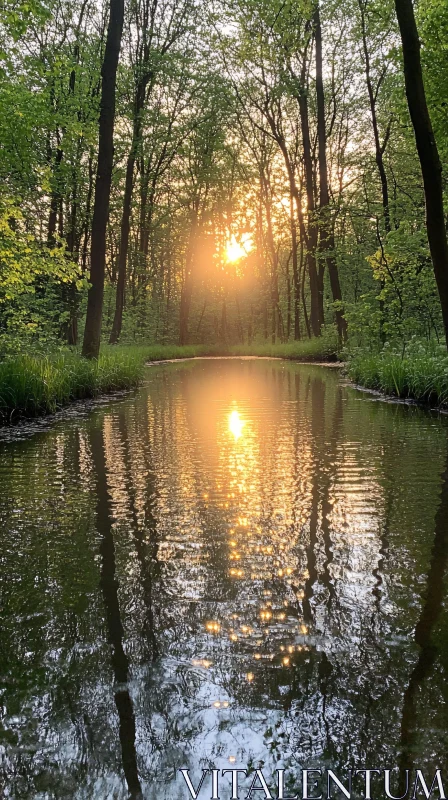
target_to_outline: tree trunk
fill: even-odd
[[[192,294],[192,279],[191,272],[187,269],[184,286],[181,293],[180,312],[180,325],[179,344],[182,346],[188,344],[188,330],[189,316]]]
[[[269,177],[265,175],[262,176],[263,195],[267,232],[267,241],[271,259],[270,291],[271,297],[272,320],[271,339],[272,343],[275,344],[277,334],[281,339],[281,326],[282,326],[279,302],[278,275],[278,253],[275,246],[271,209]]]
[[[88,168],[89,180],[83,225],[83,229],[82,234],[83,240],[81,258],[81,267],[83,275],[85,275],[87,265],[87,261],[91,212],[91,203],[93,191],[93,157],[91,153],[88,162]]]
[[[320,184],[319,213],[320,245],[324,255],[330,279],[333,301],[342,304],[342,294],[335,254],[334,228],[330,219],[330,213],[326,143],[325,100],[323,82],[322,35],[319,5],[318,0],[315,5],[314,22],[316,57],[316,81],[317,115],[319,157],[319,180]],[[336,321],[339,339],[344,342],[347,337],[347,326],[341,307],[335,311]]]
[[[377,90],[375,93],[372,83],[371,74],[370,57],[367,42],[367,35],[365,21],[365,7],[362,0],[358,0],[361,16],[361,25],[367,87],[371,112],[371,117],[375,146],[375,158],[381,182],[382,201],[385,231],[387,235],[391,230],[388,180],[385,168],[383,155],[387,144],[387,136],[382,145],[380,144],[379,131],[376,110],[376,104]],[[380,339],[384,344],[385,336],[383,329],[384,319],[384,301],[381,299],[379,303],[380,311]],[[382,278],[380,285],[383,291],[385,283]]]
[[[285,276],[287,299],[287,308],[286,331],[286,341],[289,341],[290,337],[291,329],[291,283],[289,267],[292,251],[286,260],[285,265]]]
[[[146,89],[151,76],[150,70],[146,67],[137,85],[134,100],[134,113],[133,136],[127,162],[121,226],[121,230],[118,263],[118,274],[116,294],[116,301],[114,319],[109,340],[110,345],[118,342],[121,333],[125,291],[127,258],[129,245],[130,219],[133,189],[134,185],[134,167],[141,138],[142,126],[142,113],[144,108],[146,96]]]
[[[188,328],[193,286],[193,266],[198,228],[198,212],[194,208],[186,257],[185,274],[184,282],[181,293],[180,310],[180,321],[179,342],[181,346],[187,344],[189,335]]]
[[[128,158],[126,170],[125,188],[120,234],[120,241],[118,257],[118,268],[115,309],[114,318],[109,339],[109,344],[117,344],[121,333],[125,291],[127,258],[129,242],[130,224],[130,218],[135,160],[133,153],[131,152]]]
[[[48,229],[47,238],[49,247],[53,248],[56,243],[56,233],[59,207],[60,207],[61,192],[60,181],[60,169],[63,157],[63,152],[62,147],[58,146],[53,168],[52,183],[53,183],[50,202],[50,210],[48,224]]]
[[[98,158],[92,226],[91,245],[90,286],[88,295],[87,312],[82,353],[86,358],[98,358],[100,346],[106,258],[106,231],[109,212],[109,207],[113,160],[113,136],[115,112],[116,80],[124,16],[124,0],[110,0],[110,13],[106,44],[101,72],[102,80],[99,127],[99,137]]]
[[[363,4],[363,0],[358,0],[361,16],[361,25],[367,88],[368,92],[375,146],[375,157],[381,183],[382,195],[382,201],[384,216],[384,224],[387,235],[391,230],[388,181],[383,158],[385,147],[387,140],[381,145],[380,140],[378,123],[376,111],[376,94],[372,84],[370,58],[367,42],[367,35],[365,21],[365,8]]]
[[[420,43],[413,8],[412,0],[395,0],[395,7],[401,35],[403,52],[406,93],[409,110],[413,126],[423,179],[425,196],[427,234],[441,306],[446,343],[448,349],[448,245],[445,225],[443,201],[442,168],[434,135],[426,99],[420,55]]]
[[[220,335],[220,339],[222,344],[227,344],[227,332],[228,328],[227,323],[227,317],[226,300],[224,296],[222,304],[221,322]]]
[[[296,201],[299,220],[303,217],[297,184],[295,174],[295,169],[292,163],[284,135],[281,129],[272,114],[268,112],[267,117],[273,135],[282,153],[288,175],[290,191],[290,223],[292,247],[293,282],[294,290],[294,340],[300,340],[300,291],[298,271],[297,246],[297,230],[294,215],[294,200]],[[288,316],[290,313],[290,303],[288,306]],[[288,279],[288,288],[290,291],[289,277]],[[289,337],[289,327],[290,323],[288,323],[288,339]]]
[[[300,322],[300,286],[298,262],[298,253],[297,230],[294,215],[294,207],[291,197],[290,210],[290,222],[291,230],[292,252],[292,277],[294,292],[293,300],[294,316],[294,340],[297,341],[301,339]]]
[[[305,184],[307,200],[308,233],[307,240],[307,258],[311,299],[311,326],[314,337],[320,335],[323,320],[322,316],[321,301],[319,295],[319,282],[316,263],[317,231],[315,214],[313,168],[309,125],[308,104],[305,86],[304,84],[298,97],[302,131],[305,174]]]

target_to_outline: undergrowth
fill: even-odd
[[[412,399],[420,403],[442,406],[448,405],[448,355],[444,352],[416,352],[403,356],[397,352],[390,352],[386,350],[379,354],[359,354],[350,360],[348,366],[348,374],[354,382],[367,388],[377,390],[387,395],[395,396],[404,399]]]

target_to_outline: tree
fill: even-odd
[[[446,263],[440,170],[448,164],[446,124],[448,65],[444,48],[448,18],[444,0],[420,0],[416,10],[427,104],[433,133],[429,149],[436,178],[428,167],[428,136],[423,183],[407,104],[394,4],[373,0],[204,0],[131,0],[123,12],[123,61],[117,72],[119,33],[107,0],[34,0],[30,3],[7,1],[0,25],[0,204],[4,297],[0,304],[0,333],[4,353],[29,346],[77,344],[77,326],[86,320],[84,353],[98,355],[100,331],[107,329],[111,341],[172,341],[241,343],[271,337],[276,341],[320,334],[323,320],[335,321],[341,341],[348,325],[348,343],[376,348],[388,341],[402,349],[413,336],[439,340],[444,325],[440,299],[446,307]],[[14,252],[30,246],[33,254],[18,260],[6,254],[12,241]],[[425,115],[414,114],[421,129]],[[91,286],[84,280],[90,266]]]
[[[110,9],[107,36],[101,73],[102,79],[99,127],[98,162],[96,177],[91,242],[90,286],[88,296],[87,312],[82,353],[86,358],[97,358],[99,353],[101,333],[106,257],[106,230],[109,213],[109,207],[113,160],[113,137],[115,113],[116,79],[124,17],[124,0],[110,0]]]
[[[144,121],[143,117],[145,106],[149,100],[153,83],[156,79],[161,61],[186,30],[187,17],[190,10],[190,0],[175,0],[168,4],[160,4],[158,0],[143,0],[136,4],[134,25],[141,33],[137,40],[137,51],[134,63],[134,91],[132,107],[132,139],[126,165],[126,172],[121,223],[115,313],[109,340],[111,344],[117,343],[121,334],[129,241],[131,207],[134,184],[134,174],[135,164],[141,148]]]
[[[395,6],[402,42],[406,95],[417,147],[423,179],[426,205],[426,219],[428,240],[441,306],[446,343],[448,349],[448,245],[444,213],[442,173],[442,168],[427,103],[420,54],[420,42],[413,7],[412,0],[395,0]]]
[[[325,112],[325,100],[323,78],[322,35],[319,4],[319,0],[316,1],[313,19],[315,40],[317,116],[319,179],[320,194],[319,201],[319,214],[320,246],[325,258],[329,275],[333,299],[337,306],[335,312],[338,334],[341,341],[345,341],[347,337],[347,325],[342,312],[342,294],[337,263],[335,255],[335,249],[334,224],[330,218],[327,158],[326,149],[327,138]]]

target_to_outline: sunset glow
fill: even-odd
[[[228,262],[235,262],[248,255],[248,254],[253,248],[253,243],[251,233],[244,233],[238,241],[235,235],[233,234],[225,249],[226,258]]]

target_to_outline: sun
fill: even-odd
[[[246,233],[241,236],[239,242],[236,238],[235,234],[233,234],[225,249],[226,260],[229,262],[235,262],[248,255],[248,254],[253,248],[253,243],[251,233]]]

